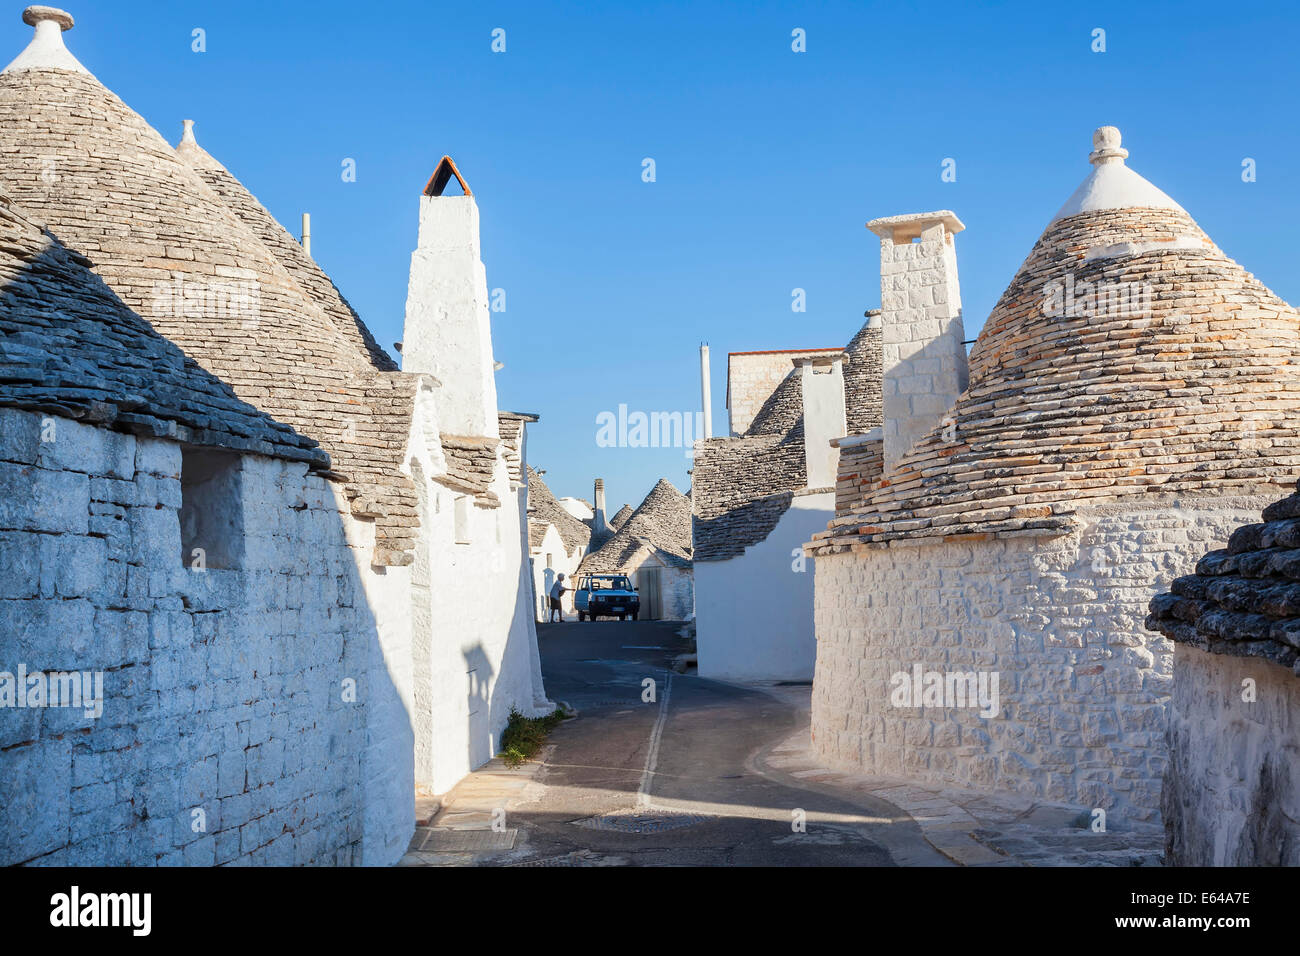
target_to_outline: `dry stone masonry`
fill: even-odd
[[[1157,817],[1166,756],[1164,732],[1174,660],[1170,643],[1141,629],[1149,596],[1191,570],[1192,554],[1221,543],[1290,481],[1300,463],[1300,316],[1217,248],[1177,203],[1125,166],[1118,131],[1104,127],[1094,136],[1093,171],[1049,225],[999,300],[969,355],[969,383],[946,412],[884,404],[883,468],[878,473],[869,437],[842,442],[836,514],[805,550],[815,560],[817,657],[812,723],[816,750],[835,765],[941,783],[1021,792],[1034,798],[1108,810],[1111,827]],[[892,695],[898,673],[997,674],[1002,697],[995,717],[945,699],[920,707]],[[898,292],[892,251],[881,264],[885,348],[919,329]],[[931,242],[948,271],[945,213],[927,219],[903,261]],[[910,446],[891,459],[889,426],[896,413],[926,425]],[[926,328],[914,346],[921,354],[945,328]]]
[[[62,44],[71,16],[34,6],[24,14],[37,36],[0,75],[0,638],[0,863],[207,864],[393,863],[410,842],[416,789],[441,793],[491,756],[512,709],[533,716],[554,709],[542,687],[527,561],[525,416],[496,410],[483,263],[461,254],[432,285],[419,265],[443,239],[430,225],[441,197],[426,195],[411,285],[408,339],[437,338],[447,368],[475,371],[477,379],[440,381],[424,366],[400,372],[322,270],[236,179],[197,145],[189,122],[177,151],[90,74]],[[15,675],[50,673],[53,688],[83,672],[96,689],[94,714],[26,696]],[[478,248],[469,195],[454,198],[464,228],[446,238],[460,251]]]

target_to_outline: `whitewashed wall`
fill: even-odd
[[[817,656],[812,725],[816,753],[834,766],[980,789],[1014,791],[1042,800],[1108,810],[1109,827],[1158,818],[1160,782],[1166,763],[1165,725],[1172,664],[1171,643],[1143,628],[1149,600],[1241,525],[1255,520],[1266,499],[1154,501],[1083,511],[1084,531],[1056,539],[1020,538],[900,546],[818,558],[815,569]],[[997,671],[1002,716],[983,720],[974,709],[895,708],[890,701],[891,675],[912,670],[914,663],[939,672]]]
[[[1186,866],[1300,866],[1300,700],[1300,678],[1290,669],[1265,659],[1219,655],[1175,644],[1173,689],[1169,723],[1170,762],[1165,774],[1162,805],[1171,865]],[[1247,695],[1245,681],[1254,683]]]
[[[500,507],[469,506],[468,543],[457,543],[454,512],[457,493],[437,483],[428,481],[429,512],[422,519],[419,547],[429,567],[430,591],[428,657],[427,671],[418,656],[417,665],[428,677],[427,690],[417,694],[417,716],[427,700],[429,734],[416,744],[426,752],[416,785],[433,793],[443,793],[471,771],[493,757],[512,706],[531,717],[547,710],[536,660],[536,633],[526,573],[518,491],[512,490],[502,463],[491,488],[502,502]]]
[[[704,677],[740,681],[771,680],[811,680],[817,651],[813,619],[814,577],[812,559],[802,559],[802,546],[816,532],[824,530],[834,513],[834,494],[797,495],[768,538],[746,549],[742,555],[724,561],[695,563],[695,596],[699,674]]]
[[[135,438],[60,419],[52,442],[40,441],[41,415],[0,409],[0,670],[103,670],[106,701],[101,718],[66,709],[0,708],[0,863],[89,864],[390,864],[402,853],[413,829],[411,742],[402,678],[385,667],[384,639],[402,643],[403,624],[374,620],[331,486],[299,465],[249,455],[241,459],[246,552],[242,569],[196,572],[181,564],[181,448],[175,442]],[[355,703],[345,699],[347,681],[356,681]]]
[[[550,618],[548,594],[559,573],[565,574],[565,587],[575,586],[575,576],[583,554],[582,548],[577,548],[571,553],[566,553],[564,542],[554,525],[548,525],[546,534],[540,547],[531,550],[534,588],[537,602],[536,620],[544,622]],[[562,604],[565,614],[572,617],[575,613],[572,592],[563,595]],[[551,568],[547,567],[547,554],[551,555]]]

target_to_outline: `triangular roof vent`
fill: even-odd
[[[459,184],[465,196],[472,197],[472,192],[450,156],[444,154],[423,192],[424,196],[440,197],[453,176]]]

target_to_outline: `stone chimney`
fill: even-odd
[[[883,441],[885,470],[892,468],[917,440],[938,425],[969,383],[954,240],[965,225],[949,210],[876,219],[866,226],[880,238],[881,258],[883,385]]]
[[[838,450],[830,443],[845,436],[847,429],[843,370],[844,354],[794,359],[800,369],[804,427],[804,443],[808,488],[834,488],[837,480]]]
[[[606,517],[606,500],[604,482],[602,478],[596,478],[594,482],[593,531],[593,536],[604,536],[608,534],[609,530]]]
[[[433,374],[441,384],[438,413],[440,428],[448,435],[499,436],[486,273],[480,257],[479,211],[472,193],[450,157],[443,157],[421,196],[418,242],[412,257],[401,354],[403,371]],[[454,175],[464,195],[443,196],[443,190]]]

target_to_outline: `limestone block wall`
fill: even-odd
[[[810,358],[839,354],[843,349],[819,349],[729,353],[728,359],[727,401],[730,433],[733,437],[744,434],[763,405],[794,367],[793,358]]]
[[[909,232],[916,224],[899,227],[881,239],[882,330],[884,460],[887,469],[940,421],[969,383],[953,236],[942,222],[925,222],[917,242],[911,241]]]
[[[104,700],[101,716],[61,707],[0,707],[0,864],[390,864],[400,856],[413,829],[411,734],[404,701],[380,644],[387,624],[375,620],[334,488],[299,465],[253,456],[239,458],[244,553],[241,567],[198,571],[181,561],[182,449],[175,442],[134,437],[20,411],[0,409],[0,672],[94,671],[102,673]],[[53,421],[54,441],[40,440]]]
[[[1174,648],[1173,687],[1168,726],[1169,761],[1164,778],[1162,805],[1167,841],[1167,863],[1188,866],[1300,866],[1300,682],[1292,670],[1269,660],[1214,654],[1179,643]]]
[[[816,558],[815,572],[816,671],[812,720],[815,750],[833,766],[992,791],[1014,791],[1040,800],[1106,809],[1110,827],[1158,818],[1160,782],[1166,764],[1165,723],[1172,668],[1171,643],[1143,629],[1148,601],[1175,577],[1190,572],[1197,556],[1225,541],[1236,526],[1254,520],[1266,499],[1148,499],[1144,507],[1096,507],[1078,512],[1082,530],[1057,538],[1007,537],[919,544],[903,543]],[[922,672],[997,674],[998,715],[985,720],[974,707],[914,707],[891,695],[893,674],[912,673],[918,663]]]

